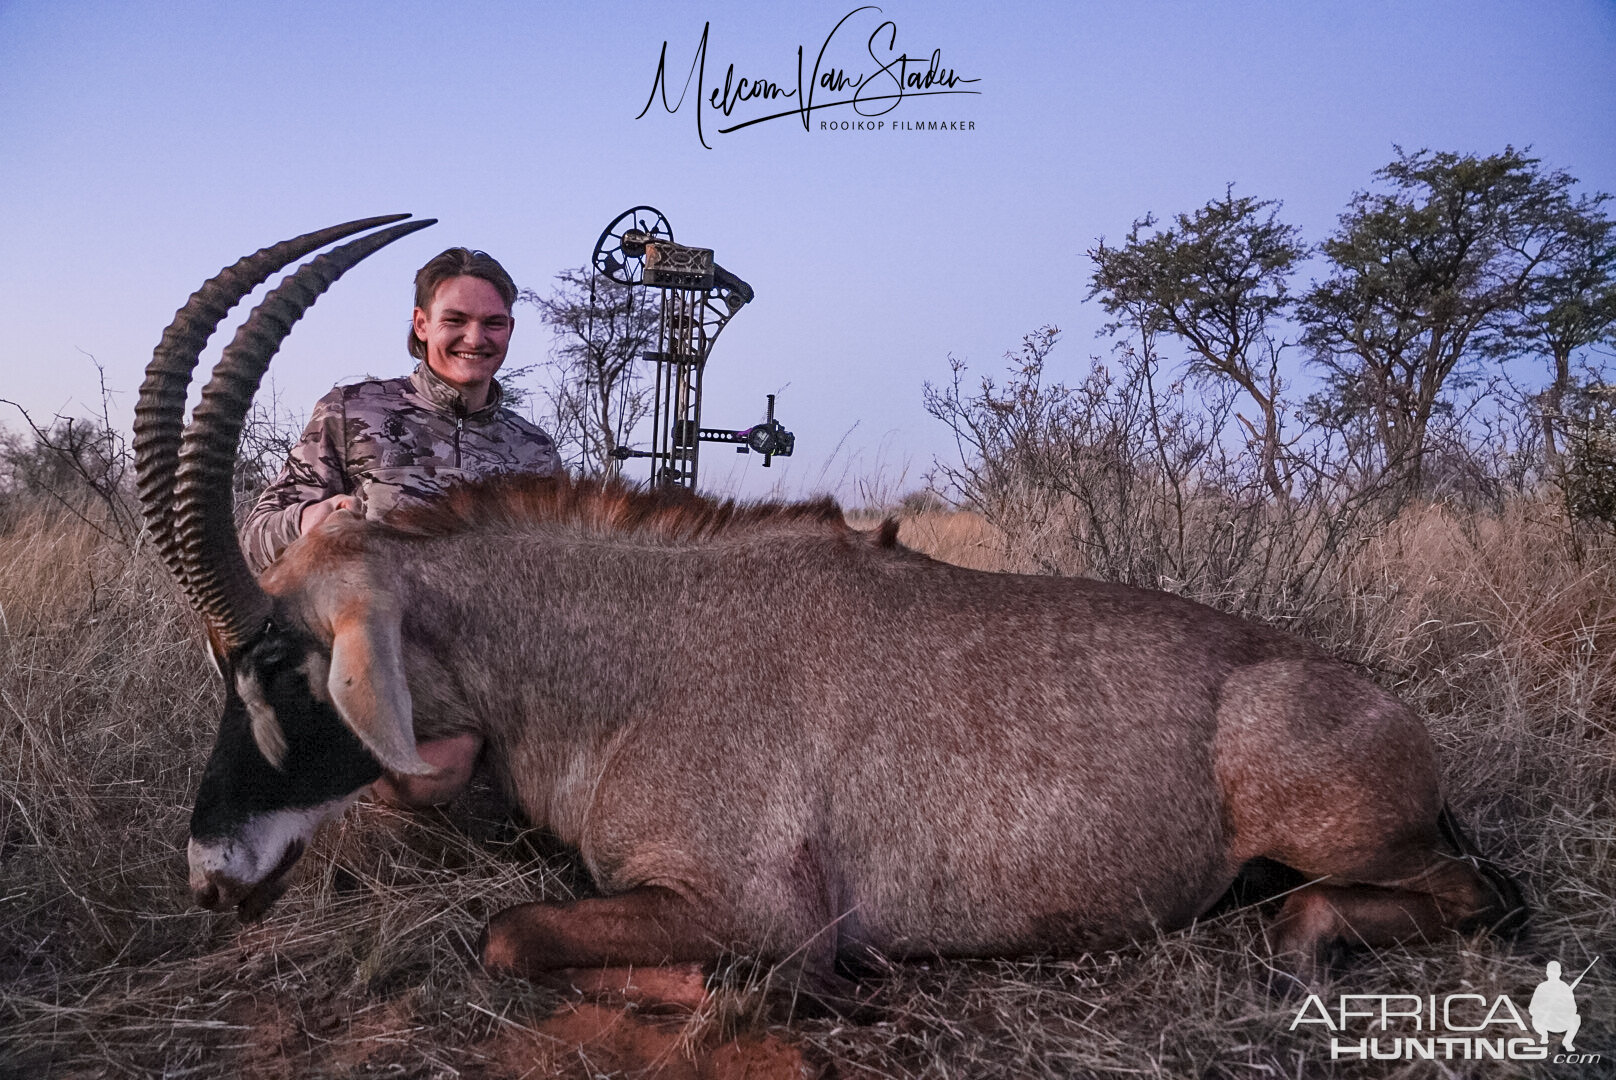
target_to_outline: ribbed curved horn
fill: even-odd
[[[174,485],[174,540],[179,549],[183,584],[192,605],[215,627],[227,654],[234,652],[260,629],[269,612],[269,601],[248,568],[237,539],[232,513],[232,481],[237,446],[248,408],[273,355],[296,321],[337,278],[364,258],[397,239],[435,223],[432,219],[400,224],[352,241],[307,263],[274,289],[250,315],[224,352],[183,435]]]
[[[244,257],[204,283],[178,311],[153,354],[135,409],[134,448],[138,495],[158,554],[183,586],[185,580],[171,518],[174,479],[182,437],[185,405],[192,374],[202,349],[230,308],[281,268],[311,252],[350,235],[407,218],[409,214],[395,214],[358,220],[305,234]]]

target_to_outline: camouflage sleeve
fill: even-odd
[[[554,476],[562,473],[562,464],[555,441],[540,427],[512,413],[512,419],[516,422],[523,446],[524,470],[542,476]]]
[[[246,562],[255,574],[261,572],[283,549],[300,535],[299,523],[303,507],[339,494],[352,493],[345,465],[345,417],[341,390],[334,390],[320,399],[298,443],[293,447],[279,476],[265,489],[240,527],[241,539]]]

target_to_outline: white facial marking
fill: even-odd
[[[283,767],[287,750],[284,731],[264,693],[256,673],[250,670],[236,673],[237,690],[248,710],[253,738],[263,756],[277,770]],[[329,658],[317,652],[310,652],[298,668],[303,675],[312,697],[320,703],[331,705],[331,700],[327,684],[329,676]]]
[[[205,888],[210,882],[228,885],[232,891],[247,891],[270,875],[288,848],[297,840],[307,844],[320,824],[339,816],[357,800],[360,791],[313,807],[273,811],[250,818],[233,836],[200,840],[193,838],[188,843],[189,883],[193,891]]]
[[[284,733],[272,707],[263,693],[262,687],[255,673],[250,670],[236,673],[236,688],[248,711],[252,736],[265,760],[278,770],[283,766],[287,750]]]

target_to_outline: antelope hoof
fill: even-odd
[[[541,922],[529,913],[546,905],[531,903],[508,908],[494,915],[484,929],[478,943],[478,954],[483,969],[492,975],[510,975],[534,980],[565,965]]]
[[[479,962],[486,972],[493,975],[514,975],[523,976],[527,973],[518,964],[519,954],[509,933],[496,932],[494,921],[490,921],[482,930],[477,943],[476,950]]]

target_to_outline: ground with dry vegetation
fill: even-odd
[[[409,816],[366,803],[327,831],[296,872],[296,884],[264,923],[188,909],[183,846],[190,800],[212,736],[219,696],[193,621],[156,561],[61,514],[14,504],[0,518],[0,1077],[495,1077],[596,1075],[927,1077],[1123,1076],[1213,1077],[1431,1076],[1429,1064],[1329,1062],[1327,1038],[1314,1026],[1289,1030],[1302,1002],[1271,970],[1260,941],[1268,904],[1230,905],[1201,923],[1116,952],[1076,957],[895,966],[864,982],[869,1006],[853,1020],[815,1014],[763,972],[739,963],[707,977],[708,993],[691,995],[689,974],[668,974],[671,987],[584,993],[483,976],[470,957],[488,914],[518,900],[574,896],[586,886],[576,867],[481,789],[442,812]],[[1552,506],[1519,499],[1497,513],[1420,508],[1363,537],[1296,625],[1410,700],[1428,719],[1440,747],[1453,805],[1483,848],[1523,882],[1537,916],[1517,943],[1455,938],[1353,959],[1321,993],[1506,994],[1523,1006],[1550,958],[1574,972],[1604,953],[1578,992],[1584,1022],[1579,1047],[1603,1053],[1603,1065],[1555,1067],[1555,1076],[1614,1075],[1616,1036],[1616,549],[1607,536],[1574,538]],[[938,557],[989,570],[1049,569],[1048,561],[1018,566],[1014,546],[972,514],[928,510],[905,517],[900,538]],[[1542,1074],[1511,1062],[1452,1063],[1442,1075],[1504,1077]]]

